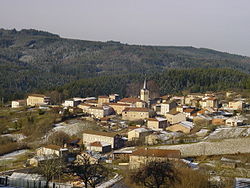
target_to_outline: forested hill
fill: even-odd
[[[26,92],[31,92],[38,89],[42,89],[46,90],[76,80],[104,75],[117,74],[138,73],[142,74],[156,72],[161,72],[166,69],[173,68],[208,68],[212,67],[217,68],[230,68],[239,70],[250,74],[250,58],[242,56],[229,54],[208,49],[201,49],[190,47],[181,47],[145,46],[121,44],[121,43],[112,41],[106,42],[96,42],[79,40],[65,39],[61,38],[57,35],[46,32],[34,30],[20,30],[22,31],[0,29],[0,97],[4,96],[7,99],[19,98]]]

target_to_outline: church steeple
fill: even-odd
[[[141,90],[140,95],[140,99],[146,102],[147,104],[149,101],[149,89],[148,91],[147,86],[146,77],[144,80],[143,88]]]
[[[147,89],[146,80],[146,79],[145,77],[143,88],[145,91]]]

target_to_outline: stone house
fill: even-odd
[[[151,114],[149,110],[150,109],[144,108],[125,108],[125,110],[123,110],[122,115],[122,119],[125,120],[133,121],[140,120],[148,119],[151,115]]]
[[[170,126],[165,129],[172,132],[182,132],[187,134],[190,133],[190,132],[193,128],[194,127],[192,122],[186,121],[182,121],[184,122],[180,122],[176,124]]]
[[[129,104],[115,103],[108,103],[107,105],[113,108],[116,114],[121,115],[123,110],[126,110],[124,109],[130,107],[130,105]]]
[[[240,101],[230,101],[228,107],[233,110],[243,110],[244,105],[243,101],[239,100]]]
[[[152,130],[151,130],[144,128],[137,128],[135,129],[134,129],[128,132],[128,141],[138,140],[143,139],[148,135],[152,133]]]
[[[93,106],[92,105],[85,103],[81,103],[77,106],[80,110],[81,108],[84,113],[88,113],[89,112],[89,108]]]
[[[68,149],[67,148],[63,148],[59,146],[55,145],[46,145],[48,146],[44,146],[37,149],[36,152],[37,156],[46,156],[55,155],[59,157],[62,156],[66,155],[68,153]]]
[[[121,135],[118,134],[113,132],[102,132],[89,130],[85,130],[83,133],[83,138],[82,140],[84,145],[87,146],[91,143],[96,142],[104,142],[111,145],[111,148],[114,149],[120,148],[124,146],[125,142]]]
[[[165,130],[166,128],[169,124],[167,120],[167,119],[159,117],[154,117],[156,118],[149,118],[147,121],[147,127],[154,130]]]
[[[75,107],[81,103],[81,101],[80,100],[76,100],[72,98],[70,99],[68,99],[64,101],[63,106],[66,107]]]
[[[105,103],[109,103],[110,101],[110,100],[109,96],[99,96],[98,99],[98,105],[101,106]]]
[[[92,151],[94,151],[102,153],[106,153],[111,151],[112,150],[111,146],[112,145],[104,142],[96,141],[94,142],[93,142],[88,145],[87,144],[87,148],[86,146],[87,150]]]
[[[194,117],[192,116],[196,111],[196,110],[192,108],[187,108],[183,110],[183,113],[187,116],[185,117],[191,119]]]
[[[113,103],[116,103],[119,99],[119,97],[120,99],[119,94],[110,94],[109,97],[109,101]]]
[[[26,106],[27,102],[26,100],[14,100],[16,101],[12,101],[11,106],[13,108],[17,108]]]
[[[136,169],[141,167],[149,162],[154,161],[165,161],[175,159],[179,159],[181,156],[181,152],[178,150],[172,150],[156,149],[142,148],[137,150],[132,152],[132,153],[129,157],[129,168],[132,169]]]
[[[176,108],[177,105],[176,102],[172,101],[168,101],[170,102],[165,102],[160,104],[161,108],[161,112],[160,113],[161,115],[165,115],[171,111],[172,109]]]
[[[146,106],[146,102],[138,98],[128,97],[130,98],[124,98],[117,102],[117,103],[124,104],[129,104],[131,108],[132,107],[141,108],[145,108]]]
[[[114,112],[112,108],[108,106],[103,106],[99,107],[93,106],[88,109],[88,113],[92,116],[96,118],[102,118],[109,115],[113,114],[113,112]]]
[[[28,96],[27,101],[27,105],[30,106],[45,105],[51,104],[50,103],[50,98],[44,95],[38,94],[32,94]]]
[[[225,120],[225,125],[228,126],[234,127],[242,125],[245,119],[241,117],[237,116],[234,116]]]
[[[176,112],[172,112],[168,113],[165,115],[167,119],[170,124],[174,124],[178,123],[182,121],[186,121],[186,115],[184,113]]]

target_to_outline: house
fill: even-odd
[[[139,140],[144,140],[144,138],[148,135],[152,133],[152,130],[151,130],[144,128],[138,128],[134,129],[128,132],[128,141]]]
[[[111,145],[111,148],[114,149],[120,148],[124,146],[124,139],[123,141],[122,136],[116,133],[112,132],[103,132],[88,130],[87,130],[83,132],[83,140],[82,138],[83,144],[85,144],[87,147],[90,143],[97,142],[104,142]]]
[[[64,101],[63,106],[66,107],[75,107],[81,103],[81,100],[76,100],[72,98],[70,99],[68,99]]]
[[[145,108],[125,108],[125,110],[123,110],[122,115],[122,119],[125,120],[133,121],[140,120],[148,119],[150,116],[151,115],[149,109]]]
[[[35,167],[37,167],[45,162],[45,161],[54,159],[58,159],[58,156],[56,155],[46,155],[48,156],[42,155],[44,156],[35,156],[32,158],[27,160],[28,165]]]
[[[51,155],[62,156],[66,155],[68,153],[68,149],[67,148],[63,148],[59,146],[55,145],[46,145],[48,146],[44,146],[37,149],[36,152],[37,156],[47,156]]]
[[[196,110],[192,108],[187,108],[183,110],[183,113],[187,116],[185,117],[191,119],[194,117],[192,116],[196,111]]]
[[[26,100],[14,100],[16,101],[12,101],[11,106],[13,108],[17,108],[26,106],[27,102]]]
[[[183,112],[185,108],[184,107],[180,105],[181,106],[177,106],[176,109],[177,112]]]
[[[172,112],[168,113],[165,115],[167,119],[170,124],[174,124],[178,123],[182,121],[186,121],[186,115],[184,113],[176,112]]]
[[[99,96],[98,99],[98,105],[101,106],[105,103],[109,103],[110,101],[110,100],[109,96]]]
[[[107,103],[109,104],[105,104],[113,108],[116,114],[120,115],[121,113],[122,115],[122,111],[126,109],[124,108],[127,108],[131,106],[129,104],[115,103]]]
[[[93,151],[94,151],[102,153],[106,153],[111,151],[112,150],[111,146],[112,145],[105,142],[96,141],[91,143],[86,147],[88,149],[86,150]]]
[[[227,98],[232,97],[232,96],[237,94],[237,93],[232,91],[228,91],[227,90],[226,95]]]
[[[114,112],[112,108],[108,106],[103,106],[99,107],[94,106],[90,107],[89,106],[88,112],[90,115],[96,118],[102,118],[109,115],[113,114],[113,112]]]
[[[184,121],[180,122],[176,124],[170,126],[165,129],[172,132],[177,132],[190,133],[190,132],[192,129],[194,127],[192,122],[187,121]]]
[[[109,97],[109,101],[113,103],[116,103],[119,99],[119,97],[120,99],[119,94],[110,94]]]
[[[88,113],[89,112],[89,108],[93,106],[92,105],[85,103],[81,103],[77,106],[80,110],[81,108],[84,113]]]
[[[210,97],[206,99],[206,107],[215,108],[219,107],[218,106],[218,99],[214,97]]]
[[[138,98],[128,97],[130,98],[124,98],[117,102],[117,103],[124,104],[129,104],[131,107],[144,108],[146,107],[146,102]]]
[[[147,127],[154,130],[165,130],[165,129],[169,124],[167,120],[167,119],[159,117],[154,117],[156,118],[149,118],[147,121]]]
[[[243,110],[244,105],[243,101],[239,100],[240,101],[230,101],[228,107],[233,110]]]
[[[188,105],[192,105],[192,102],[195,98],[196,102],[203,98],[205,96],[203,94],[199,93],[193,93],[195,94],[190,94],[185,97],[185,104]]]
[[[183,96],[174,96],[170,99],[173,100],[179,105],[184,105],[185,97]]]
[[[161,108],[161,113],[159,114],[163,115],[167,114],[169,112],[173,109],[176,108],[177,105],[176,102],[172,101],[168,102],[165,102],[160,104]]]
[[[172,150],[156,149],[142,148],[134,151],[132,153],[129,158],[129,168],[131,169],[135,169],[139,168],[149,162],[154,161],[165,161],[173,159],[179,159],[181,156],[181,152],[178,150]]]
[[[239,116],[234,116],[225,120],[225,125],[228,126],[234,127],[242,125],[245,119]]]
[[[30,106],[45,105],[51,104],[50,103],[50,97],[44,96],[46,95],[36,94],[32,94],[28,96],[27,101],[27,105]]]

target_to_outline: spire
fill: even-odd
[[[145,77],[143,88],[144,90],[148,89],[146,87],[146,79]]]

